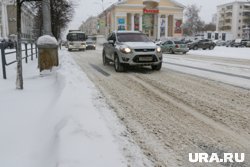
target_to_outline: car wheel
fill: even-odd
[[[175,53],[172,48],[171,50],[170,48],[169,52],[172,54],[174,54]]]
[[[103,63],[104,67],[106,65],[108,65],[109,61],[107,59],[106,54],[103,50],[103,57],[102,55],[103,59]]]
[[[198,50],[198,46],[194,46],[193,50],[194,48],[194,50]]]
[[[156,65],[151,65],[152,69],[153,70],[160,71],[162,66],[162,61],[160,64]]]
[[[114,67],[116,72],[121,72],[125,71],[125,69],[123,65],[121,64],[119,59],[117,55],[115,55],[114,60]]]
[[[211,50],[215,49],[213,48],[215,47],[211,45],[209,48]]]

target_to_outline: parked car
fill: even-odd
[[[95,50],[96,49],[96,45],[95,41],[91,40],[87,40],[86,43],[86,50]]]
[[[216,45],[217,46],[225,46],[226,45],[226,41],[222,40],[217,40],[213,41]]]
[[[246,47],[250,47],[250,40],[246,42]]]
[[[0,41],[1,45],[5,48],[4,49],[10,48],[8,49],[14,49],[15,47],[15,42],[10,39],[0,39]]]
[[[226,41],[226,47],[232,47],[235,41],[236,40],[230,40]]]
[[[250,41],[250,40],[241,40],[241,43],[243,47],[249,47],[247,45]]]
[[[15,47],[15,42],[10,39],[9,39],[7,43],[8,43],[8,48],[10,49],[14,49]]]
[[[108,38],[108,42],[104,44],[102,55],[103,59],[103,64],[106,65],[110,62],[114,62],[114,67],[116,72],[120,72],[125,71],[127,66],[150,66],[154,70],[160,70],[162,66],[162,54],[161,47],[156,45],[156,44],[149,39],[146,35],[140,32],[136,31],[115,31],[110,34]]]
[[[208,39],[201,39],[203,40],[198,40],[188,44],[188,48],[190,49],[197,50],[200,48],[204,49],[202,50],[208,49],[213,50],[216,45],[214,42]]]
[[[189,51],[189,48],[187,47],[187,43],[186,45],[183,41],[180,41],[168,40],[164,42],[161,46],[161,48],[163,53],[166,52],[171,53],[173,54],[177,52],[185,54]]]
[[[233,42],[231,46],[234,47],[244,47],[243,42],[242,44],[242,39],[236,39],[235,41],[234,39],[234,44]]]

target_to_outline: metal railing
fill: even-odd
[[[6,57],[7,56],[15,54],[16,56],[16,50],[7,52],[9,51],[6,48],[6,43],[0,43],[1,57],[2,63],[2,67],[3,79],[7,79],[6,70],[6,66],[8,66],[17,62],[17,60],[16,59],[9,62],[7,62]],[[33,60],[35,55],[36,59],[38,57],[38,53],[37,46],[35,43],[22,43],[22,47],[24,44],[24,49],[22,49],[22,59],[25,59],[25,63],[28,63],[28,59],[30,56],[32,61]],[[28,47],[29,46],[31,47]]]

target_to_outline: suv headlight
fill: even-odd
[[[161,52],[161,47],[157,47],[156,51],[159,53]]]
[[[127,54],[132,52],[132,50],[130,48],[126,47],[122,47],[121,46],[120,51]]]

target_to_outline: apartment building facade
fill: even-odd
[[[183,14],[184,6],[181,4],[173,0],[121,0],[116,3],[112,5],[101,13],[98,17],[99,17],[99,31],[101,35],[106,35],[112,31],[119,30],[130,30],[135,31],[133,30],[141,31],[146,34],[153,39],[157,39],[171,37],[177,37],[182,36],[182,32]]]
[[[225,4],[217,6],[217,31],[221,31],[228,32],[232,34],[234,39],[241,38],[243,39],[248,37],[246,35],[246,32],[243,30],[248,29],[246,28],[250,26],[250,2],[236,1],[234,2]]]

